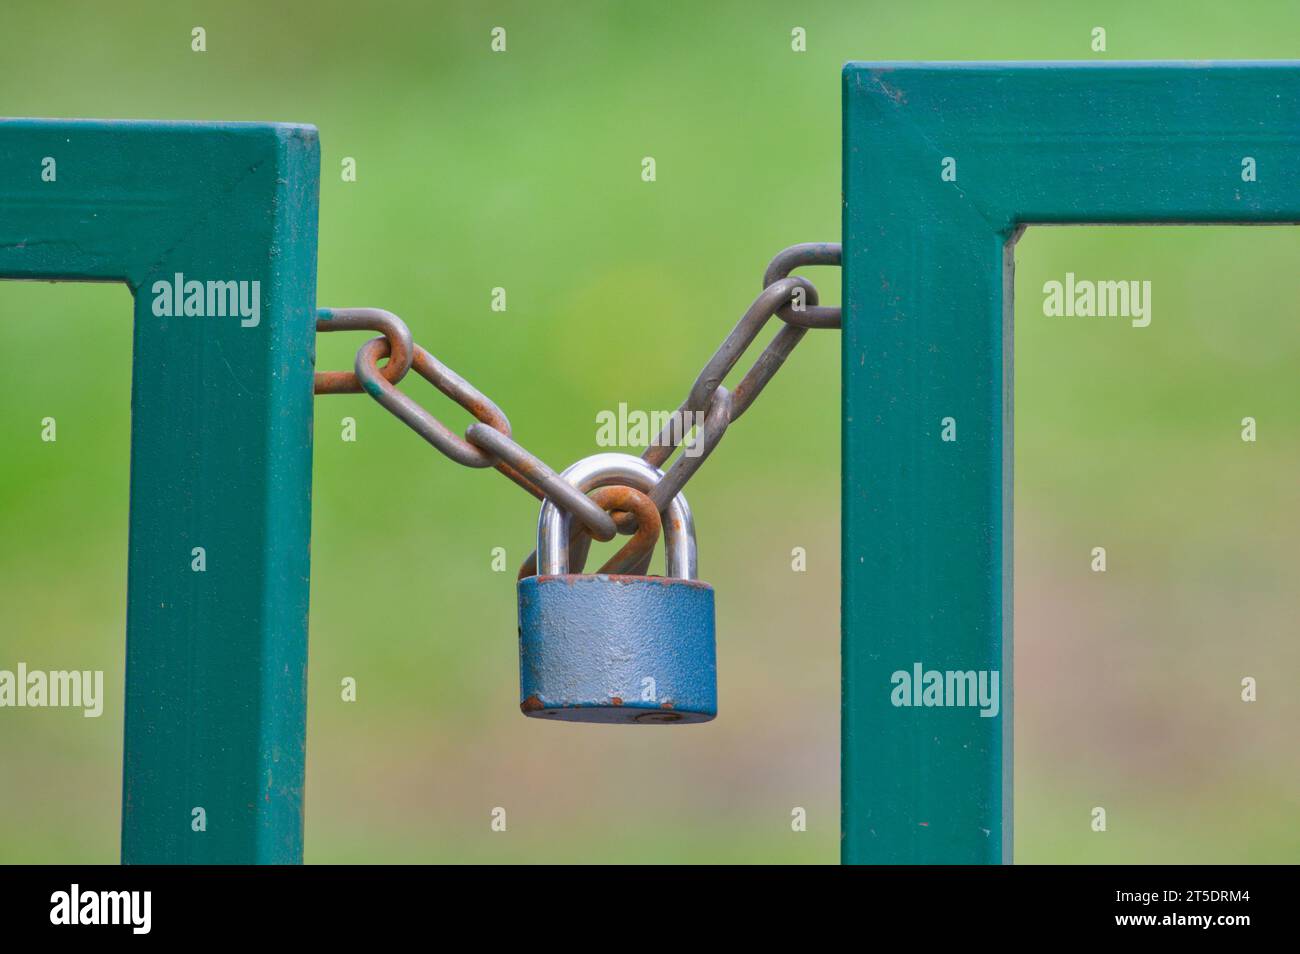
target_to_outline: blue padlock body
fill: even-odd
[[[607,723],[678,724],[710,721],[717,712],[714,592],[711,586],[700,581],[644,576],[572,574],[528,577],[518,582],[521,696],[521,710],[528,716],[558,720]]]

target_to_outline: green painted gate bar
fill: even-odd
[[[134,296],[129,550],[122,860],[154,863],[299,862],[302,851],[312,412],[319,150],[315,128],[292,125],[0,120],[0,278],[126,282]],[[249,308],[234,316],[157,315],[155,282],[174,283],[177,274],[199,282],[244,282]],[[192,570],[194,547],[205,548],[206,571]],[[218,311],[222,289],[210,301],[205,290],[200,311]],[[206,813],[206,831],[194,831],[195,808]],[[54,182],[42,179],[47,157],[54,159]]]
[[[1300,223],[1300,63],[1276,63],[944,64],[850,63],[843,72],[843,586],[842,859],[850,863],[995,863],[1011,861],[1012,678],[1011,601],[1012,246],[1022,226],[1037,223]],[[895,707],[891,676],[918,663],[928,670],[1001,671],[1001,715],[984,719],[975,707]],[[1258,181],[1242,181],[1242,158],[1255,158]],[[953,418],[956,441],[941,441],[944,418]],[[942,177],[946,158],[956,179]]]

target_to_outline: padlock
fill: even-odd
[[[537,574],[518,581],[521,707],[526,716],[568,721],[611,723],[678,724],[712,721],[717,711],[714,592],[711,586],[696,579],[697,555],[693,517],[684,496],[679,493],[663,512],[666,577],[569,573],[570,516],[548,501],[542,505],[537,532]],[[625,485],[646,493],[662,478],[662,472],[641,459],[627,454],[603,453],[579,461],[564,472],[563,477],[585,493],[602,486]]]

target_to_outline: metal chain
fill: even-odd
[[[354,371],[316,372],[315,394],[366,392],[448,458],[471,468],[495,468],[538,499],[549,499],[576,519],[570,572],[580,572],[588,535],[602,541],[636,530],[639,521],[617,503],[636,498],[606,494],[595,500],[565,481],[559,474],[513,439],[507,416],[484,394],[413,341],[408,327],[396,315],[376,308],[319,309],[316,331],[370,330],[382,333],[358,349]],[[659,469],[694,429],[691,452],[681,454],[647,496],[663,512],[717,446],[729,426],[749,408],[809,329],[835,329],[841,326],[841,308],[820,305],[815,285],[790,273],[806,265],[840,266],[841,245],[833,243],[804,243],[783,250],[768,264],[760,293],[699,374],[681,407],[641,456],[644,461]],[[461,438],[396,386],[411,369],[476,418]],[[783,325],[732,392],[721,384],[772,316],[782,319]],[[631,573],[644,573],[651,555],[643,545],[630,544],[613,559]],[[685,427],[682,421],[700,420],[698,428]]]
[[[317,332],[364,329],[380,331],[385,335],[367,342],[357,353],[354,376],[347,372],[317,372],[314,393],[337,393],[348,390],[364,390],[446,456],[470,468],[494,467],[539,499],[551,499],[579,520],[584,528],[602,542],[613,538],[618,531],[612,517],[584,494],[562,479],[556,472],[511,439],[510,424],[505,414],[487,397],[421,347],[412,344],[409,330],[395,315],[376,309],[319,309],[317,316]],[[463,440],[396,386],[410,367],[481,422],[470,426]],[[390,360],[381,371],[377,363],[392,354],[399,355],[399,361]]]

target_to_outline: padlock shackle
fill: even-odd
[[[627,454],[607,452],[584,458],[563,471],[561,477],[585,494],[599,487],[614,485],[625,485],[648,494],[663,476],[663,472],[638,457]],[[692,513],[684,495],[678,492],[663,511],[666,578],[696,579],[698,557]],[[539,575],[563,575],[569,573],[568,552],[571,516],[548,500],[543,503],[539,517],[537,536],[537,563]]]

